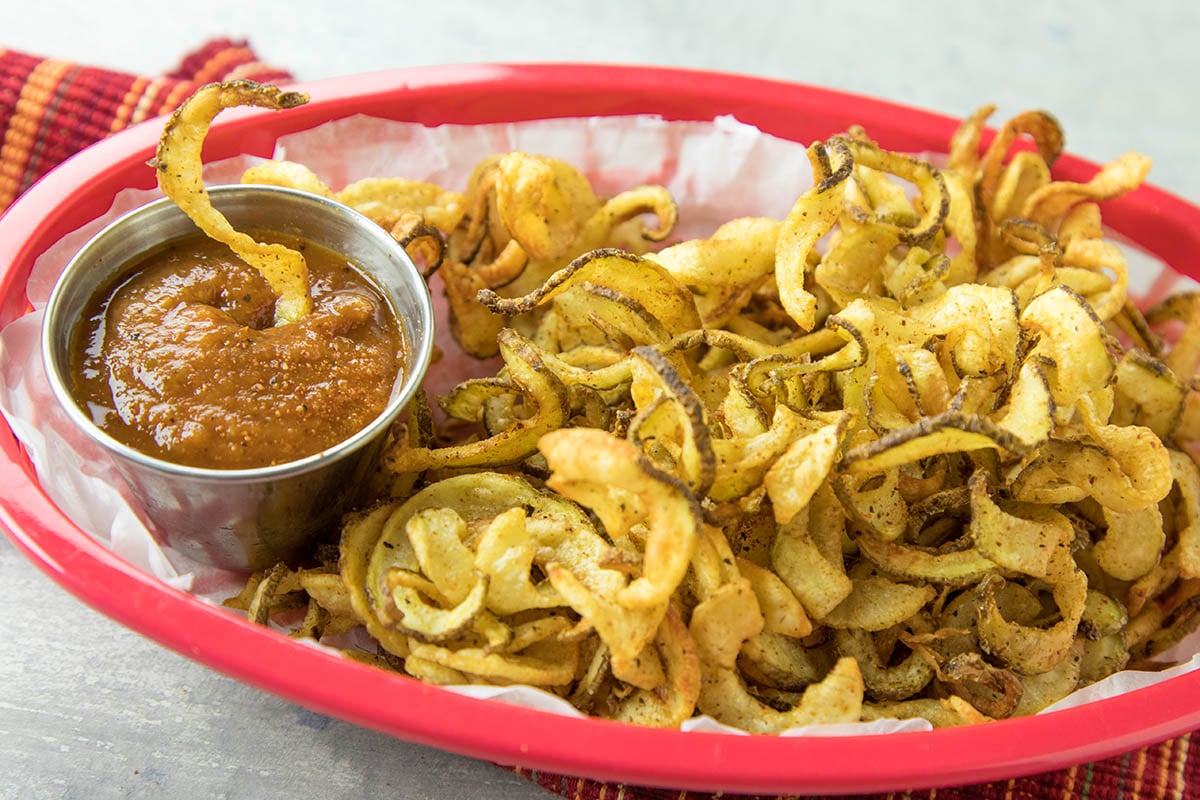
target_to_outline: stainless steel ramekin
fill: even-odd
[[[72,397],[68,372],[71,335],[96,291],[109,284],[134,258],[167,242],[196,232],[196,227],[170,199],[158,200],[120,217],[94,236],[67,265],[48,301],[42,331],[43,360],[53,392],[75,425],[104,447],[141,505],[160,542],[196,561],[226,569],[253,570],[296,558],[316,535],[332,530],[344,512],[362,499],[362,491],[378,462],[387,431],[418,387],[429,364],[433,345],[433,310],[426,283],[404,249],[380,226],[346,206],[306,192],[271,186],[229,185],[209,188],[213,204],[239,229],[269,230],[299,235],[346,256],[374,281],[399,318],[406,348],[404,371],[395,381],[388,406],[375,420],[347,440],[304,459],[262,468],[225,470],[185,466],[152,457],[114,439],[97,426]]]

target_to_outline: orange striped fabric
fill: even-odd
[[[149,77],[116,72],[0,49],[0,212],[53,166],[84,147],[131,124],[171,110],[204,82],[229,78],[247,78],[270,82],[290,81],[289,73],[262,63],[246,42],[221,39],[209,42],[184,58],[177,69],[163,76]],[[1200,797],[1200,754],[1192,756],[1189,736],[1185,736],[1113,758],[1045,774],[960,788],[852,796],[849,800],[1028,800],[1057,799],[1182,800]],[[575,777],[518,768],[514,771],[538,785],[570,800],[713,800],[717,796],[702,793],[601,783]],[[750,796],[722,794],[722,800],[751,800]]]
[[[165,75],[151,78],[0,48],[0,213],[50,168],[82,148],[129,125],[174,109],[184,98],[201,85],[214,80],[246,78],[268,82],[291,81],[291,74],[262,62],[246,42],[216,38],[184,57],[177,68]]]
[[[899,791],[864,795],[769,795],[721,794],[640,787],[618,784],[604,784],[572,777],[519,768],[515,771],[536,784],[569,800],[715,800],[843,800],[1194,800],[1200,797],[1200,756],[1189,757],[1190,734],[1119,756],[1062,770],[1002,781],[953,788]]]

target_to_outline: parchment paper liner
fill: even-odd
[[[804,145],[774,137],[726,116],[707,122],[670,122],[646,115],[534,121],[508,124],[430,127],[357,115],[279,139],[275,156],[307,164],[334,190],[362,177],[402,176],[462,190],[474,165],[488,154],[520,149],[559,157],[581,169],[601,196],[644,183],[664,184],[681,205],[676,239],[708,236],[716,226],[737,216],[756,215],[784,218],[797,197],[812,184]],[[29,454],[45,491],[80,528],[108,545],[116,555],[171,585],[188,590],[205,601],[216,603],[238,591],[245,577],[200,565],[160,546],[146,528],[106,455],[72,426],[51,395],[42,370],[39,345],[42,310],[59,272],[84,242],[117,216],[162,195],[157,191],[125,190],[117,195],[109,212],[64,237],[37,260],[26,289],[34,311],[0,331],[0,409]],[[1162,673],[1124,671],[1069,696],[1042,713],[1126,692],[1200,667],[1200,635],[1193,635],[1167,654],[1183,663]],[[581,715],[562,698],[532,687],[463,686],[450,690],[557,713]],[[859,735],[930,729],[924,720],[883,721],[814,726],[787,731],[788,736]],[[480,369],[478,364],[460,355],[440,324],[438,342],[446,356],[431,372],[435,392]],[[1172,282],[1155,281],[1167,267],[1125,243],[1130,265],[1130,294],[1135,300]],[[237,182],[245,168],[261,159],[240,157],[205,165],[206,184]],[[683,729],[742,733],[703,716],[685,722]],[[436,311],[444,321],[445,307],[438,286],[432,286]]]

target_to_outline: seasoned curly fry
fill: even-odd
[[[522,681],[554,691],[588,713],[637,724],[674,726],[699,713],[749,732],[774,733],[801,725],[919,716],[940,727],[1037,712],[1074,690],[1131,664],[1146,665],[1200,625],[1200,473],[1189,446],[1200,428],[1196,379],[1200,302],[1179,298],[1143,314],[1129,303],[1127,264],[1099,221],[1102,203],[1141,184],[1150,162],[1136,153],[1120,157],[1087,183],[1056,182],[1049,169],[1062,148],[1062,129],[1043,111],[1018,115],[981,153],[986,106],[959,127],[945,168],[885,149],[857,128],[807,148],[815,178],[784,219],[731,219],[710,235],[639,254],[610,245],[611,231],[645,213],[656,217],[641,239],[662,242],[675,223],[675,202],[658,187],[638,187],[604,201],[569,164],[525,153],[500,154],[481,161],[461,195],[401,185],[394,235],[440,228],[445,237],[443,275],[459,341],[469,355],[503,355],[497,374],[461,382],[439,401],[448,419],[435,425],[420,404],[387,455],[384,505],[348,520],[342,539],[343,605],[315,582],[327,614],[353,613],[406,673],[433,683]],[[305,182],[302,170],[269,168]]]
[[[307,266],[302,254],[281,244],[260,243],[250,236],[234,229],[220,212],[212,206],[202,180],[201,150],[206,133],[213,119],[224,109],[248,105],[280,110],[296,107],[309,101],[307,95],[245,80],[209,84],[200,88],[172,114],[165,127],[153,163],[157,171],[159,187],[210,237],[226,244],[240,257],[263,275],[277,295],[275,318],[277,324],[293,322],[308,314],[312,308]]]

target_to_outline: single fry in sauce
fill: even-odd
[[[159,187],[209,236],[226,244],[246,262],[263,275],[277,296],[273,311],[275,324],[297,321],[312,310],[308,272],[303,253],[278,243],[265,243],[235,229],[222,214],[213,207],[203,182],[201,153],[205,137],[213,120],[223,109],[249,105],[281,110],[296,107],[309,101],[306,94],[245,80],[204,85],[185,101],[170,117],[164,129],[153,163],[156,169]]]

